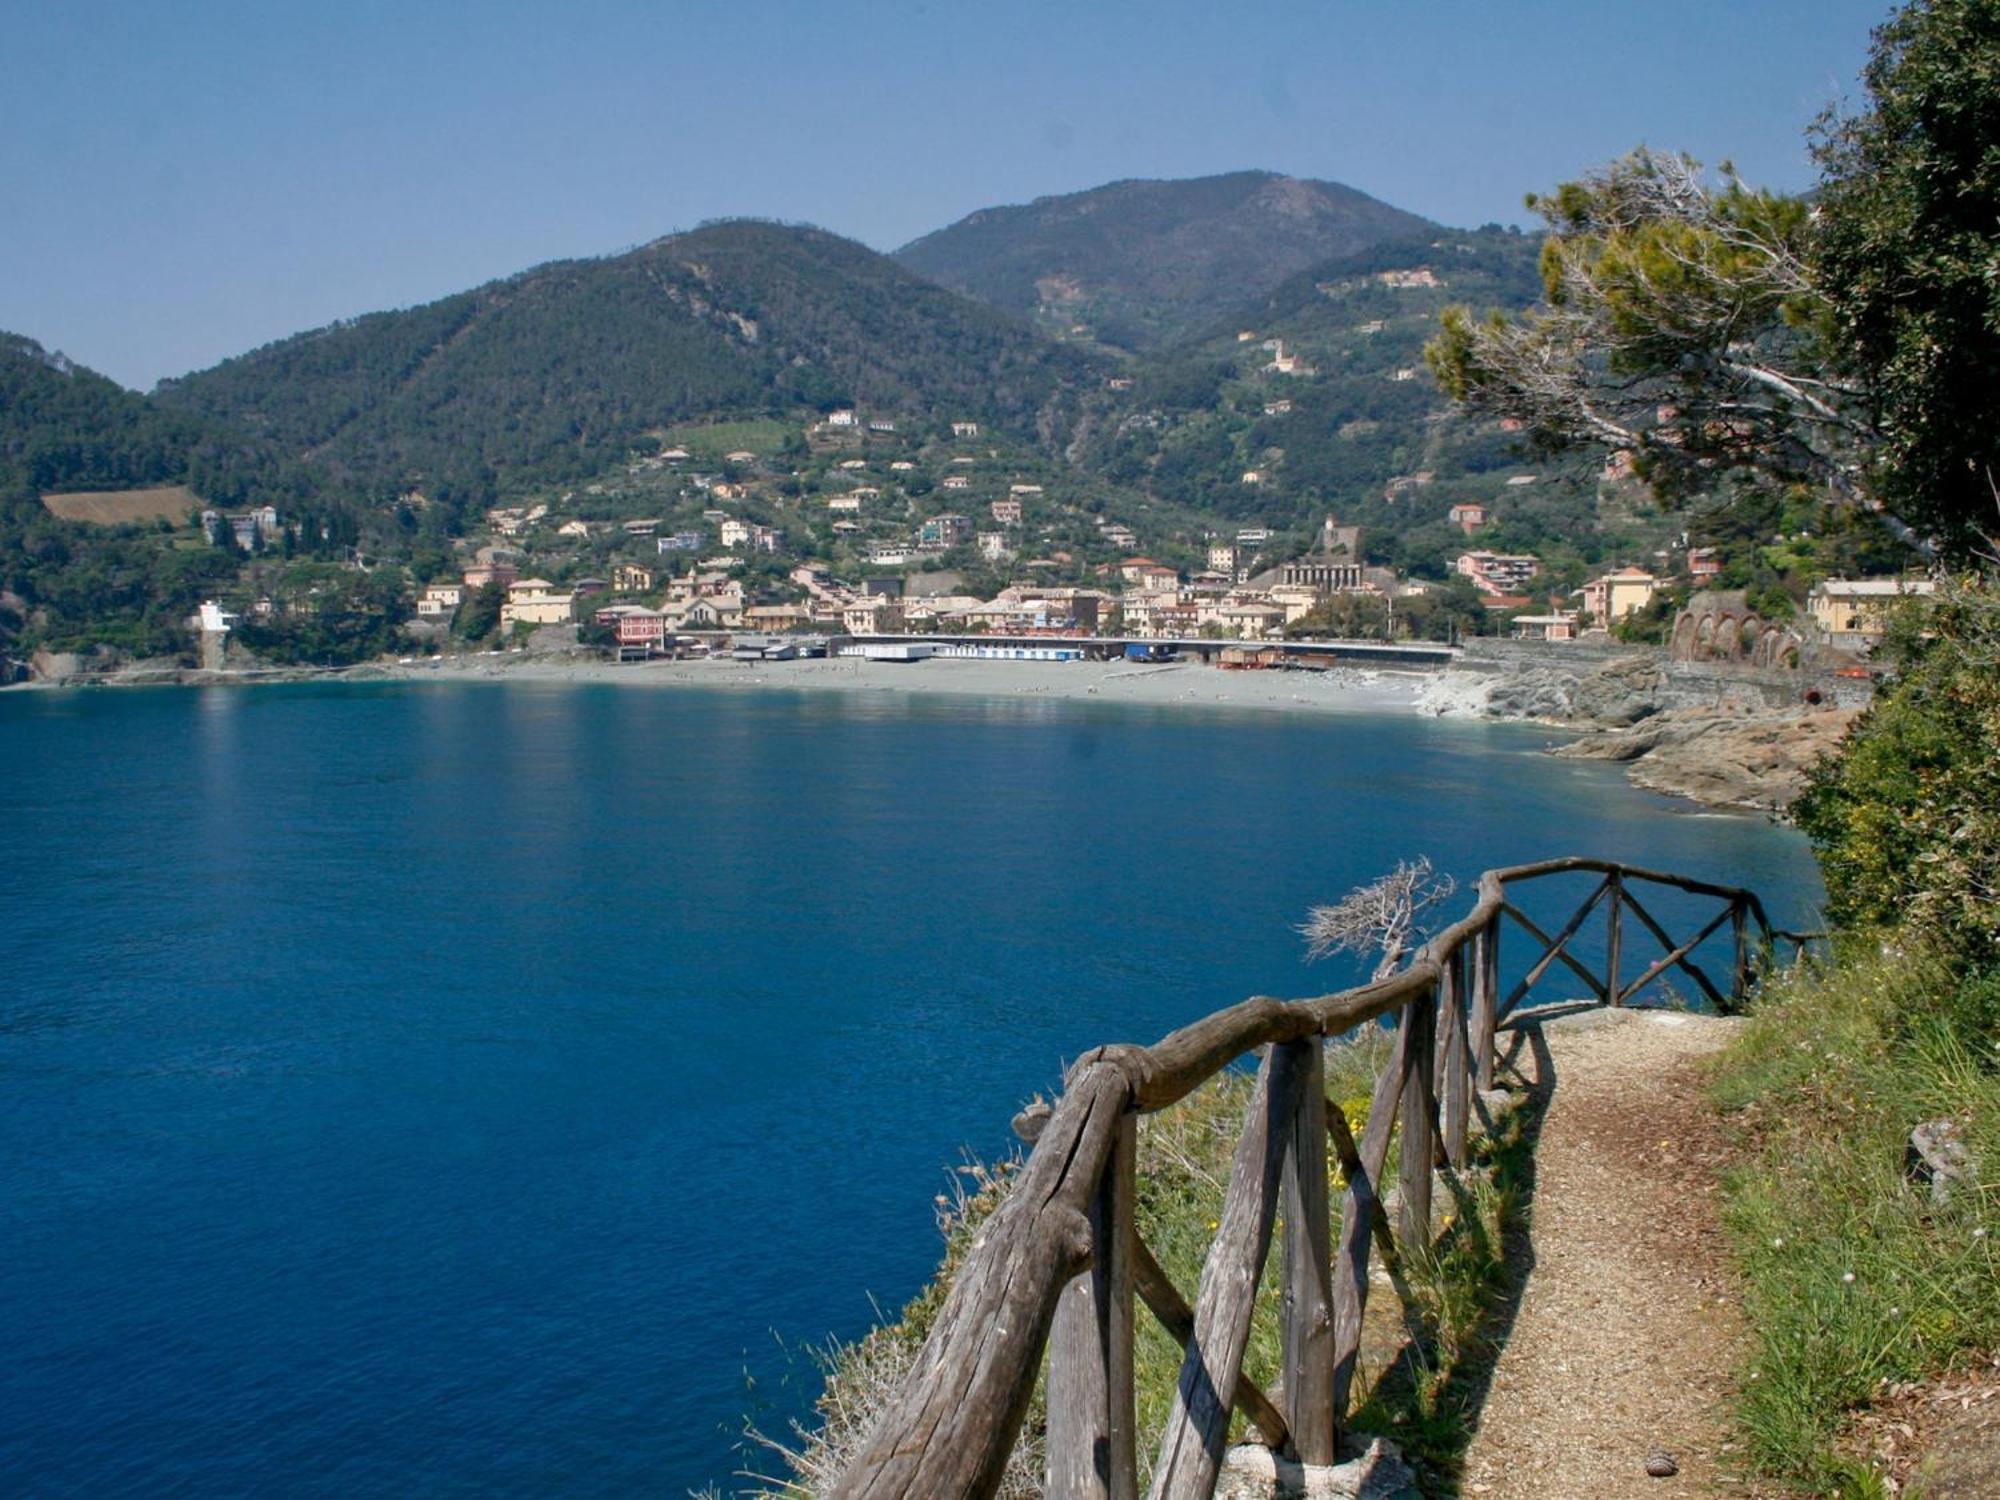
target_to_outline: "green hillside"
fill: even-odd
[[[1441,232],[1321,263],[1240,308],[1201,336],[1135,363],[1109,410],[1099,413],[1082,461],[1112,483],[1139,488],[1167,503],[1229,520],[1298,531],[1331,514],[1364,527],[1374,558],[1436,576],[1450,557],[1470,544],[1446,516],[1461,501],[1486,505],[1491,518],[1475,545],[1595,560],[1608,547],[1663,524],[1649,513],[1600,518],[1595,466],[1539,464],[1495,423],[1473,421],[1456,412],[1424,368],[1422,349],[1444,305],[1523,308],[1539,298],[1538,238],[1491,229]],[[1293,374],[1271,368],[1282,358],[1295,362]]]
[[[694,418],[783,414],[848,405],[916,419],[970,418],[1024,436],[1061,427],[1071,387],[1092,384],[1089,357],[1051,344],[1009,318],[934,286],[867,248],[822,231],[757,222],[729,222],[666,238],[619,256],[550,264],[426,306],[371,315],[285,340],[160,387],[159,399],[175,408],[223,418],[329,471],[380,487],[417,484],[482,499],[531,483],[584,477],[620,460],[635,437]]]
[[[1342,185],[1251,171],[1183,181],[1121,181],[1080,193],[1038,199],[1030,204],[981,210],[896,251],[900,262],[940,283],[1065,336],[1082,333],[1099,343],[1127,350],[1152,349],[1182,339],[1313,265],[1381,243],[1432,233],[1430,223]]]

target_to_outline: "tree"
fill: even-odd
[[[1871,103],[1860,115],[1825,118],[1818,127],[1815,153],[1824,175],[1809,269],[1824,302],[1832,355],[1843,376],[1868,388],[1876,432],[1872,484],[1881,497],[1911,521],[1934,532],[1949,551],[1991,550],[2000,526],[1994,484],[2000,473],[2000,302],[1994,290],[2000,267],[2000,79],[2000,4],[1993,0],[1915,0],[1877,30],[1864,77]]]
[[[1480,320],[1464,307],[1448,309],[1425,357],[1446,392],[1474,411],[1523,421],[1537,447],[1550,452],[1591,444],[1632,453],[1636,470],[1668,500],[1716,487],[1730,479],[1818,485],[1877,514],[1912,545],[1928,551],[1930,541],[1902,517],[1889,512],[1873,487],[1873,457],[1880,441],[1865,379],[1835,373],[1826,342],[1833,324],[1810,268],[1815,218],[1804,199],[1747,188],[1725,164],[1718,182],[1689,157],[1640,149],[1546,197],[1530,196],[1527,204],[1551,225],[1542,255],[1545,306],[1511,318],[1497,311]]]
[[[1310,960],[1341,952],[1379,955],[1372,977],[1377,982],[1394,974],[1412,943],[1427,937],[1429,931],[1419,920],[1425,911],[1448,900],[1458,888],[1454,876],[1437,874],[1428,856],[1399,862],[1394,871],[1371,884],[1354,889],[1336,905],[1314,907],[1298,930],[1306,938]]]

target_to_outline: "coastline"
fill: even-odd
[[[346,675],[371,680],[557,682],[599,683],[642,688],[772,689],[886,696],[971,696],[1136,704],[1193,709],[1245,709],[1294,713],[1417,712],[1425,673],[1336,668],[1321,672],[1291,671],[1231,672],[1192,663],[1056,662],[935,658],[914,662],[886,662],[847,657],[785,661],[686,660],[623,664],[530,656],[515,658],[466,657],[350,670]]]
[[[1836,744],[1852,711],[1805,712],[1804,705],[1746,701],[1751,684],[1721,680],[1699,684],[1700,708],[1667,682],[1657,653],[1627,652],[1600,660],[1543,658],[1471,663],[1441,671],[1339,665],[1323,670],[1232,671],[1193,662],[1049,661],[937,658],[904,663],[842,657],[786,661],[703,659],[618,663],[578,653],[529,651],[379,661],[343,668],[261,668],[219,673],[145,662],[89,680],[90,687],[249,686],[306,682],[456,682],[592,684],[634,688],[835,693],[881,699],[944,697],[1113,703],[1192,712],[1266,712],[1315,715],[1387,714],[1538,725],[1561,738],[1545,748],[1555,755],[1621,762],[1634,785],[1717,811],[1769,815],[1796,795],[1808,765]],[[0,692],[87,685],[73,681],[16,683]]]

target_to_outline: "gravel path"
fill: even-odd
[[[1667,1013],[1601,1012],[1545,1025],[1537,1055],[1524,1048],[1518,1067],[1531,1083],[1555,1079],[1535,1154],[1535,1190],[1508,1254],[1528,1272],[1465,1462],[1463,1494],[1501,1500],[1742,1494],[1723,1444],[1742,1327],[1718,1221],[1716,1171],[1726,1153],[1702,1098],[1696,1062],[1728,1041],[1735,1022]],[[1663,1449],[1679,1463],[1674,1478],[1649,1478],[1646,1460]]]

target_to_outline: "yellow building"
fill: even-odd
[[[1808,609],[1815,625],[1837,646],[1862,649],[1880,642],[1893,609],[1908,599],[1933,594],[1936,585],[1928,580],[1879,579],[1843,580],[1829,579],[1816,586],[1808,595]]]
[[[1608,628],[1651,603],[1660,586],[1657,578],[1642,569],[1634,567],[1618,570],[1586,583],[1580,592],[1585,616],[1593,625]]]
[[[559,591],[547,579],[532,578],[520,580],[511,585],[501,611],[501,626],[510,630],[515,623],[539,625],[567,623],[572,617],[574,594],[567,591]]]

